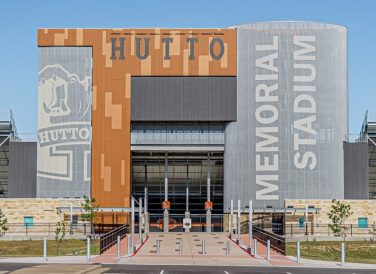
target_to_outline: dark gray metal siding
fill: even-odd
[[[132,121],[236,121],[236,77],[132,77],[132,94],[131,117]]]
[[[36,185],[37,163],[37,142],[10,142],[9,165],[9,198],[36,198]]]
[[[368,143],[350,143],[344,142],[344,199],[368,199],[369,192],[368,177]]]

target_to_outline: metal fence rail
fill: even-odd
[[[336,236],[331,229],[329,224],[318,224],[306,223],[302,225],[296,224],[285,224],[285,236],[301,236],[305,235],[310,236]],[[356,224],[346,224],[341,227],[345,228],[347,237],[371,237],[376,235],[373,235],[372,231],[376,232],[376,226],[375,224],[364,226],[360,226]],[[265,231],[271,229],[270,227],[264,227]]]
[[[267,241],[270,240],[270,245],[273,250],[284,255],[286,254],[286,242],[284,237],[280,236],[268,231],[264,230],[259,227],[255,226],[254,225],[252,230],[253,234],[253,237],[262,243],[266,246],[267,245]]]
[[[54,235],[56,228],[56,223],[49,222],[51,223],[32,223],[34,224],[26,223],[7,223],[6,227],[8,228],[7,231],[3,232],[3,235],[10,235],[19,236],[24,235],[28,236],[45,235]],[[123,225],[121,224],[107,224],[103,223],[97,224],[93,224],[93,229],[91,229],[90,223],[82,222],[83,223],[70,224],[67,221],[65,224],[65,231],[66,235],[81,235],[100,234],[104,234],[109,232]]]
[[[6,226],[8,229],[2,235],[54,235],[56,228],[56,223],[49,223],[7,223]],[[65,223],[65,233],[73,235],[86,235],[90,234],[90,223],[83,223],[73,224]]]
[[[100,254],[103,254],[103,252],[111,247],[115,244],[116,244],[118,236],[120,236],[120,239],[123,239],[129,231],[129,226],[127,225],[122,225],[122,226],[115,229],[105,234],[100,237]]]

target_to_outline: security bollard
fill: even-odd
[[[300,263],[300,243],[298,240],[297,245],[297,263]]]
[[[230,243],[228,240],[226,243],[226,254],[227,256],[230,255]]]
[[[47,241],[46,237],[44,237],[43,244],[43,257],[46,262],[47,260]]]
[[[257,257],[258,256],[257,247],[257,241],[258,240],[254,239],[254,256]]]
[[[131,241],[130,237],[127,237],[127,255],[130,256],[132,255],[131,250]]]
[[[341,243],[341,265],[344,266],[345,262],[345,243]]]
[[[160,255],[160,240],[157,240],[157,246],[156,244],[157,251],[157,255]]]
[[[267,240],[267,260],[270,260],[270,240]]]
[[[90,237],[87,237],[87,261],[90,261]]]
[[[183,253],[183,240],[181,239],[179,243],[179,255],[182,255]]]
[[[202,255],[205,255],[206,253],[205,241],[202,241]]]
[[[120,236],[117,236],[117,258],[120,258],[120,244],[121,246],[120,240]]]

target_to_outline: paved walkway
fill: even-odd
[[[146,264],[171,265],[179,264],[184,265],[227,265],[250,266],[255,266],[262,265],[259,260],[251,256],[233,242],[223,233],[150,233],[149,238],[135,256],[127,258],[122,258],[118,263],[133,264]],[[179,244],[181,240],[183,243],[183,248],[182,255],[179,255]],[[226,256],[226,244],[228,241],[230,245],[230,254]],[[205,241],[206,251],[205,255],[202,254],[202,241]],[[160,240],[160,254],[157,256],[157,240]]]

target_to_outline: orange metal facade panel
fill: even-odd
[[[131,188],[130,115],[131,104],[129,94],[126,88],[130,86],[131,76],[144,76],[148,75],[163,76],[206,76],[210,75],[221,76],[236,76],[236,29],[230,29],[73,29],[38,29],[38,46],[89,46],[93,48],[93,86],[95,90],[93,101],[94,105],[92,116],[92,145],[91,194],[96,200],[100,207],[129,207]],[[224,60],[214,60],[210,54],[210,41],[215,38],[220,38],[225,45]],[[111,38],[115,38],[119,47],[120,38],[125,38],[124,45],[125,60],[119,60],[119,50],[116,54],[117,60],[111,60],[112,49]],[[136,38],[141,38],[141,55],[145,52],[145,38],[149,38],[149,56],[143,60],[139,60],[136,55]],[[165,52],[165,46],[162,42],[162,38],[174,38],[170,46],[170,60],[164,60]],[[187,38],[196,38],[195,51],[195,60],[189,60],[189,45]],[[218,54],[220,45],[214,44],[214,53]],[[111,93],[111,102],[106,102],[106,93]],[[121,166],[122,160],[125,166],[122,170]],[[125,179],[122,185],[122,173]]]

